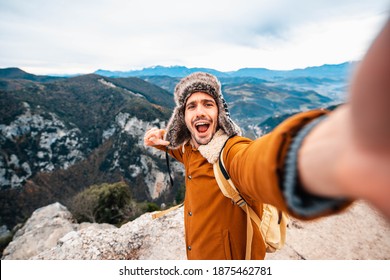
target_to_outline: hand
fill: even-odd
[[[324,120],[319,124],[307,135],[299,152],[298,164],[298,168],[300,172],[300,178],[307,191],[317,195],[335,197],[342,197],[354,199],[363,199],[370,202],[375,206],[390,220],[390,153],[383,149],[377,150],[363,145],[354,129],[353,122],[353,115],[351,112],[351,105],[345,105],[340,107],[330,114],[328,118]]]
[[[164,140],[165,130],[163,129],[153,128],[151,129],[145,133],[144,140],[144,145],[147,146],[156,146],[158,145],[167,146],[171,143],[169,142]]]

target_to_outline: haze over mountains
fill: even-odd
[[[0,69],[0,224],[11,228],[16,224],[23,221],[37,208],[58,201],[66,206],[70,198],[90,185],[99,183],[125,181],[129,186],[134,198],[140,201],[151,201],[170,204],[182,198],[178,194],[183,184],[183,171],[180,164],[172,161],[172,168],[175,181],[174,189],[170,187],[163,153],[144,147],[142,137],[146,130],[154,126],[164,127],[174,107],[173,96],[174,87],[181,77],[196,71],[205,71],[216,75],[221,79],[223,93],[228,103],[233,119],[243,128],[245,135],[251,138],[258,137],[267,132],[288,116],[294,113],[314,108],[334,106],[344,101],[349,78],[354,63],[346,63],[288,71],[275,71],[264,69],[243,69],[233,72],[221,72],[211,69],[176,67],[154,67],[137,71],[119,72],[99,70],[92,74],[69,77],[36,76],[16,68]]]
[[[232,71],[224,72],[208,68],[188,68],[184,66],[173,66],[169,67],[159,66],[145,68],[141,70],[119,71],[114,71],[99,69],[93,73],[104,76],[115,77],[144,76],[160,76],[183,77],[195,72],[201,71],[210,73],[220,78],[225,77],[252,77],[264,79],[273,79],[295,77],[306,77],[327,78],[342,79],[350,72],[351,68],[355,63],[353,62],[346,62],[335,65],[327,65],[308,67],[303,69],[285,70],[272,70],[264,68],[243,68],[236,71]]]

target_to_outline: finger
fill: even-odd
[[[161,139],[159,139],[155,141],[156,143],[156,145],[168,146],[170,143],[171,142]]]
[[[156,128],[153,128],[147,132],[144,137],[144,145],[147,146],[152,146],[161,145],[166,146],[170,144],[170,142],[164,140],[165,130]]]
[[[158,128],[153,128],[149,130],[145,133],[145,134],[144,138],[147,139],[148,138],[158,130]]]
[[[151,136],[151,133],[147,133],[149,134],[145,134],[144,139],[144,145],[147,146],[152,146],[153,144],[154,143],[150,140],[154,139],[154,136]]]
[[[150,139],[154,134],[155,136],[155,134],[157,130],[157,128],[153,128],[149,130],[145,133],[144,137],[144,141],[146,141]]]
[[[163,139],[164,139],[165,133],[166,131],[164,129],[160,129],[158,132],[158,138]]]

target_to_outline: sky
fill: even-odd
[[[34,74],[82,74],[91,73],[99,69],[118,71],[136,70],[159,65],[168,66],[204,67],[224,71],[233,71],[247,67],[266,68],[276,70],[285,70],[340,63],[360,60],[390,14],[390,0],[378,0],[207,0],[188,1],[184,0],[0,0],[0,68],[17,67]]]

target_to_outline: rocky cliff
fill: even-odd
[[[123,259],[162,260],[166,259],[173,260],[185,259],[183,224],[183,209],[179,208],[156,220],[152,220],[151,213],[145,214],[139,218],[118,228],[107,224],[80,224],[74,223],[72,216],[64,206],[58,203],[47,206],[36,210],[24,225],[15,235],[13,240],[4,251],[3,259],[41,259],[45,260],[54,259],[81,259],[96,260],[109,259],[114,260]],[[267,255],[266,259],[274,260],[325,259],[390,259],[390,224],[370,206],[362,202],[358,202],[342,214],[310,222],[304,222],[293,219],[289,225],[286,245],[281,251]]]
[[[177,189],[182,185],[182,167],[172,161],[172,172],[176,182],[174,189],[170,187],[164,154],[145,148],[142,141],[145,131],[151,128],[164,126],[173,106],[172,94],[139,78],[110,79],[95,75],[89,75],[41,82],[34,76],[8,70],[12,78],[2,78],[0,70],[0,225],[5,225],[10,230],[18,223],[24,222],[35,209],[58,201],[67,206],[72,197],[89,186],[96,184],[125,181],[131,190],[133,198],[138,201],[152,201],[158,203],[173,203],[176,198]]]

